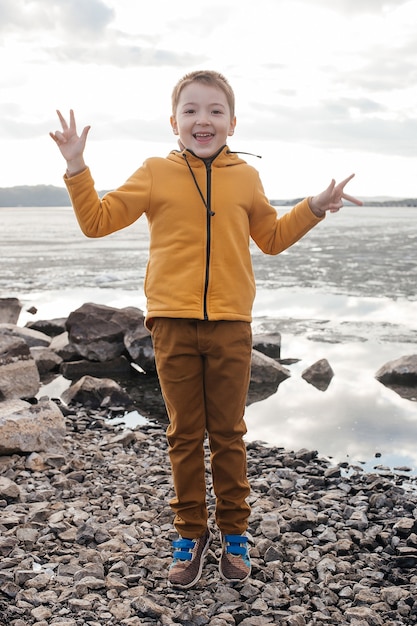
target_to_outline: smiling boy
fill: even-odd
[[[178,135],[181,149],[187,148],[202,159],[211,157],[215,154],[225,145],[227,137],[233,135],[236,124],[236,118],[234,114],[234,99],[232,93],[227,93],[214,85],[197,82],[191,79],[184,79],[181,84],[182,88],[173,90],[173,113],[170,119],[174,134]]]
[[[150,158],[119,188],[99,199],[83,156],[89,126],[78,136],[72,110],[69,125],[58,111],[63,130],[50,133],[67,162],[65,180],[81,230],[89,237],[101,237],[131,224],[143,214],[147,216],[150,233],[150,250],[145,282],[147,302],[146,324],[152,335],[158,374],[169,418],[167,434],[175,495],[171,502],[179,539],[173,542],[174,553],[168,576],[170,584],[186,589],[193,587],[201,577],[204,559],[211,540],[206,502],[204,439],[208,436],[213,486],[216,497],[215,519],[221,534],[222,552],[219,564],[220,575],[227,581],[244,582],[251,572],[247,535],[250,508],[246,502],[250,489],[247,477],[244,414],[249,383],[252,347],[251,324],[255,285],[249,246],[251,238],[265,254],[278,254],[293,244],[324,218],[326,211],[339,211],[345,198],[357,204],[362,202],[344,194],[344,188],[352,175],[336,186],[334,179],[321,194],[302,201],[280,218],[267,199],[257,171],[227,147],[227,138],[234,133],[236,123],[233,91],[223,75],[210,71],[197,71],[188,74],[178,82],[173,91],[171,125],[180,147],[165,158]]]

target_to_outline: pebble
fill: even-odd
[[[309,450],[289,451],[265,446],[260,442],[248,443],[248,471],[252,488],[249,500],[252,508],[249,531],[253,569],[250,580],[233,586],[219,579],[218,562],[221,546],[218,532],[210,519],[214,538],[200,581],[193,590],[177,590],[167,586],[167,569],[171,561],[171,542],[175,538],[169,501],[173,494],[164,427],[157,423],[149,423],[132,430],[111,423],[104,410],[88,411],[79,407],[66,415],[66,434],[62,453],[0,456],[0,626],[167,626],[177,624],[185,626],[252,626],[369,625],[397,626],[417,623],[417,490],[414,476],[381,468],[370,474],[355,466],[335,465]],[[215,505],[209,476],[207,496],[211,513]]]

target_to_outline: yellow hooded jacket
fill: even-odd
[[[78,221],[84,234],[89,237],[101,237],[130,225],[145,213],[148,220],[150,233],[150,248],[145,283],[147,302],[147,326],[156,317],[251,321],[255,287],[249,244],[251,237],[264,253],[275,255],[291,246],[321,220],[312,213],[307,198],[279,218],[276,210],[266,198],[258,172],[225,145],[211,162],[204,161],[188,150],[171,152],[166,158],[153,157],[149,159],[118,189],[107,194],[100,200],[94,187],[94,182],[88,169],[65,180]]]

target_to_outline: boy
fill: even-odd
[[[200,578],[209,540],[203,441],[208,433],[213,484],[216,499],[216,522],[222,537],[222,554],[219,564],[220,575],[227,581],[242,582],[249,577],[251,569],[246,532],[250,510],[246,500],[249,494],[246,465],[244,410],[249,383],[252,344],[250,323],[255,287],[249,248],[250,237],[266,254],[277,254],[293,244],[325,217],[326,211],[339,211],[345,198],[357,204],[361,202],[344,194],[344,188],[353,175],[336,185],[334,180],[322,194],[304,200],[280,218],[265,196],[258,172],[227,147],[227,139],[235,130],[234,94],[228,82],[221,74],[210,71],[195,71],[183,77],[173,89],[171,125],[180,147],[165,158],[150,158],[118,189],[99,199],[83,156],[89,126],[77,135],[74,115],[71,110],[69,126],[58,110],[62,131],[50,133],[67,162],[65,180],[80,227],[87,237],[101,237],[131,224],[145,212],[150,230],[150,250],[145,282],[147,301],[146,324],[152,335],[159,378],[169,418],[167,433],[175,494],[171,502],[175,517],[174,524],[181,538],[173,542],[174,554],[168,577],[170,584],[186,589],[195,585]]]

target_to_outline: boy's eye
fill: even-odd
[[[185,110],[186,115],[187,114],[190,114],[195,113],[195,109],[189,109]]]
[[[216,110],[218,109],[214,110],[213,109],[212,113],[217,115],[218,114],[222,114],[222,111],[220,110]]]

